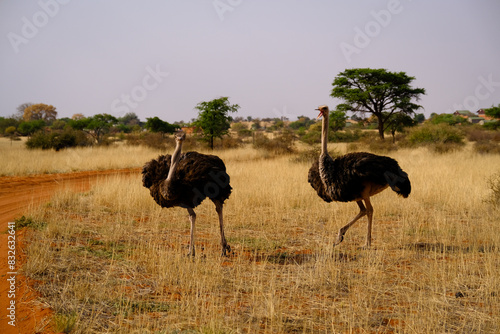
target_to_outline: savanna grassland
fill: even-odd
[[[310,162],[296,162],[296,155],[268,156],[248,147],[216,152],[225,162],[234,191],[224,207],[226,236],[232,249],[230,257],[221,259],[217,215],[211,202],[207,200],[197,208],[196,259],[188,258],[189,226],[187,211],[181,208],[161,209],[142,186],[140,174],[100,178],[90,191],[83,193],[61,192],[40,208],[33,208],[18,222],[28,226],[25,252],[27,257],[23,272],[32,281],[41,301],[52,308],[52,325],[56,331],[68,333],[457,333],[494,333],[500,331],[500,207],[492,201],[491,176],[500,172],[500,155],[476,154],[468,147],[441,155],[423,148],[401,149],[387,154],[396,159],[409,175],[413,189],[408,199],[402,199],[389,189],[373,198],[374,218],[372,249],[362,249],[366,234],[366,218],[362,219],[348,231],[342,244],[332,248],[338,229],[355,216],[358,209],[355,203],[324,203],[306,181]],[[59,161],[54,164],[73,166],[73,160],[97,168],[137,167],[160,153],[149,149],[123,146],[112,148],[69,150],[58,152],[39,152]],[[15,168],[29,170],[29,161],[18,162]],[[346,145],[336,145],[338,151],[345,152]]]

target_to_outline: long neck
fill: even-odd
[[[176,143],[176,147],[171,157],[171,163],[168,175],[166,181],[169,182],[171,181],[175,172],[178,163],[180,159],[181,151],[182,147],[182,143],[181,141],[177,141]]]
[[[323,115],[322,125],[322,129],[321,148],[321,155],[328,155],[327,147],[328,139],[329,118],[329,116],[328,112]]]

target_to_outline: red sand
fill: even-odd
[[[55,333],[50,324],[52,310],[37,299],[37,293],[30,286],[30,281],[19,272],[25,260],[25,256],[23,252],[23,239],[24,231],[17,231],[15,236],[16,254],[16,263],[14,272],[19,273],[15,275],[8,275],[7,272],[13,272],[8,266],[9,247],[12,243],[13,237],[9,238],[9,234],[5,233],[8,229],[8,222],[12,222],[23,214],[30,205],[38,205],[49,200],[54,193],[61,190],[86,191],[98,177],[113,175],[138,173],[139,169],[121,169],[117,170],[92,171],[62,174],[51,174],[17,177],[0,177],[0,260],[2,264],[0,271],[0,333],[4,334],[19,333],[23,334],[42,333]],[[12,301],[15,301],[15,327],[10,324],[11,320],[8,316],[12,311],[7,309]],[[15,276],[15,284],[11,285],[11,281],[7,280]],[[11,296],[14,291],[15,297]]]

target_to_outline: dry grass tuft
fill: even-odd
[[[104,178],[91,191],[82,194],[62,193],[42,208],[28,213],[32,222],[43,222],[41,229],[30,229],[25,274],[37,282],[36,288],[55,313],[54,320],[60,330],[75,333],[115,332],[120,333],[181,333],[245,333],[434,332],[491,333],[500,331],[500,235],[498,231],[498,208],[485,201],[490,193],[488,178],[499,170],[500,156],[475,154],[466,149],[444,155],[431,154],[425,147],[412,150],[403,149],[390,153],[410,176],[414,190],[408,199],[401,199],[388,190],[373,198],[374,214],[373,249],[367,250],[357,248],[365,241],[366,219],[350,229],[343,243],[332,249],[337,230],[356,214],[357,206],[352,203],[324,203],[307,183],[308,163],[290,161],[293,156],[262,159],[256,150],[244,149],[220,153],[226,164],[234,191],[225,208],[226,235],[234,253],[230,258],[220,258],[217,216],[209,200],[197,208],[196,259],[186,257],[189,237],[189,226],[186,209],[160,209],[141,185],[140,175]]]

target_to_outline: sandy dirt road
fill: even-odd
[[[13,235],[8,233],[10,222],[19,217],[31,206],[41,204],[48,201],[57,191],[69,190],[79,192],[88,190],[96,180],[102,177],[114,175],[127,175],[135,173],[139,173],[140,169],[125,169],[81,172],[62,174],[49,174],[19,177],[0,177],[0,307],[0,334],[12,334],[54,333],[49,324],[51,311],[48,305],[44,305],[36,299],[36,292],[30,287],[30,283],[20,270],[25,258],[23,254],[23,237],[24,231],[16,231]],[[15,256],[15,268],[9,268],[9,256]],[[15,254],[11,251],[15,244]],[[15,308],[11,307],[14,302]]]

